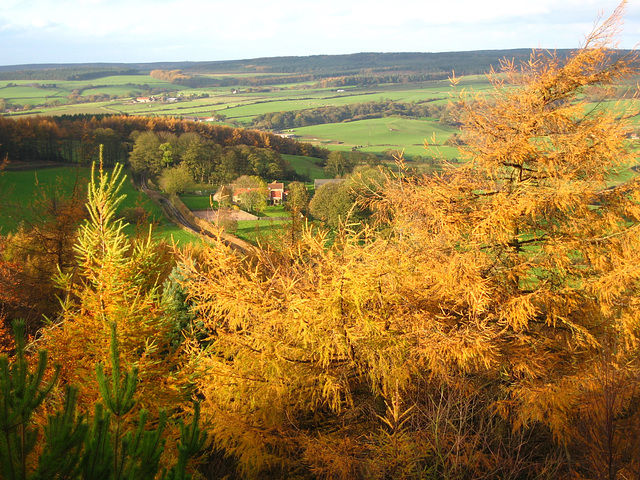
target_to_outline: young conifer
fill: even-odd
[[[55,380],[44,384],[47,356],[46,351],[40,351],[37,365],[32,372],[25,355],[24,322],[14,322],[17,354],[11,363],[6,355],[0,356],[0,479],[7,480],[76,480],[152,480],[156,478],[181,479],[191,478],[186,473],[188,459],[201,452],[207,436],[198,428],[199,408],[196,404],[192,423],[187,427],[179,420],[181,437],[177,447],[179,451],[177,461],[169,470],[160,467],[160,458],[166,445],[162,436],[166,423],[166,416],[163,411],[152,429],[147,429],[148,411],[140,410],[137,427],[126,429],[122,419],[134,406],[136,376],[134,371],[121,371],[118,360],[119,354],[115,325],[112,326],[111,354],[112,374],[105,374],[101,365],[95,366],[106,410],[100,402],[95,407],[92,426],[87,425],[86,417],[77,414],[77,388],[68,387],[63,407],[49,416],[41,437],[33,420],[34,411],[41,406],[52,390]],[[41,448],[35,448],[38,441],[42,443]]]
[[[151,238],[129,240],[123,230],[125,225],[116,215],[117,207],[124,197],[118,193],[124,179],[121,165],[117,165],[110,174],[100,166],[94,169],[88,191],[89,220],[81,227],[76,248],[78,268],[74,274],[60,274],[57,281],[65,294],[60,315],[42,330],[42,341],[55,362],[60,364],[60,374],[63,381],[79,386],[78,407],[83,414],[90,414],[95,404],[104,400],[106,411],[120,427],[120,432],[134,431],[139,421],[140,410],[147,410],[150,418],[159,419],[162,411],[180,411],[188,400],[188,392],[179,368],[182,337],[175,332],[177,327],[162,296],[160,287],[166,267]],[[163,458],[177,457],[178,452],[173,448],[180,437],[177,427],[170,424],[163,433],[168,445]],[[117,328],[118,356],[113,352],[112,328]],[[96,364],[100,364],[97,380],[94,370]],[[123,377],[119,376],[126,371],[131,372]],[[131,397],[135,388],[136,398]]]
[[[13,325],[14,337],[16,345],[16,360],[11,364],[6,355],[0,356],[0,469],[3,478],[10,480],[27,479],[28,471],[28,457],[34,449],[37,438],[37,430],[33,425],[31,420],[35,410],[41,405],[54,386],[57,370],[52,381],[45,383],[44,380],[47,367],[47,356],[45,351],[40,351],[35,369],[31,372],[25,353],[24,322],[15,321]]]

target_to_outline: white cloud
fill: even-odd
[[[37,28],[41,28],[49,26],[49,23],[41,18],[37,18],[37,17],[33,19],[31,23],[32,26]]]
[[[577,46],[592,26],[599,12],[609,15],[618,4],[617,0],[495,0],[481,2],[474,0],[421,0],[325,0],[246,0],[241,3],[217,0],[70,0],[0,0],[3,4],[0,14],[0,44],[8,45],[20,44],[20,49],[0,52],[0,64],[18,56],[28,64],[34,58],[54,58],[58,61],[71,61],[75,58],[94,56],[93,61],[209,60],[281,55],[296,55],[366,51],[440,51],[532,47],[563,48]],[[629,47],[637,43],[640,30],[640,0],[630,0],[622,41]]]

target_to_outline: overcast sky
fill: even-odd
[[[192,61],[208,61],[280,56],[298,56],[368,52],[432,52],[522,48],[573,48],[579,46],[600,15],[609,16],[620,2],[616,0],[281,0],[0,0],[0,65],[43,63]],[[640,41],[640,0],[631,0],[627,6],[620,48],[634,48]]]

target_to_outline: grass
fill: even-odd
[[[268,206],[265,210],[261,212],[259,216],[263,218],[280,218],[289,216],[289,214],[284,208],[284,206],[280,205],[276,205],[272,206]],[[264,220],[259,220],[262,221]]]
[[[103,77],[95,80],[80,82],[84,84],[90,83],[102,85],[124,85],[128,84],[137,85],[142,85],[146,84],[155,87],[160,87],[175,88],[175,86],[163,80],[151,77],[148,75],[114,75],[112,76]],[[69,84],[75,83],[79,82],[69,82]]]
[[[347,150],[357,147],[363,151],[380,154],[387,150],[403,150],[409,155],[427,155],[423,143],[425,139],[435,138],[435,144],[442,145],[452,134],[458,132],[455,128],[443,125],[436,121],[430,120],[421,120],[398,117],[387,117],[343,123],[318,125],[293,129],[294,133],[300,136],[305,140],[325,146],[330,149]],[[456,149],[442,147],[442,152],[447,158],[458,153]]]
[[[318,165],[319,160],[315,158],[303,156],[289,155],[285,154],[281,156],[290,163],[291,166],[298,174],[307,176],[311,181],[320,178],[325,178],[326,175],[322,166]]]
[[[291,222],[284,220],[261,220],[257,221],[253,220],[246,220],[244,221],[238,221],[238,227],[235,235],[244,240],[254,244],[262,243],[261,244],[276,242],[280,239],[285,232],[285,227]]]
[[[45,196],[50,196],[53,191],[67,197],[77,183],[86,196],[86,186],[90,180],[90,168],[84,167],[64,166],[66,167],[44,168],[20,171],[5,171],[0,174],[0,234],[4,235],[17,231],[20,225],[37,221],[38,211],[38,201]],[[150,221],[154,223],[154,238],[170,241],[174,240],[179,243],[198,241],[198,237],[182,230],[166,219],[160,207],[154,203],[143,193],[135,189],[128,177],[123,183],[120,195],[126,195],[118,209],[118,213],[122,213],[124,209],[130,208],[141,207],[148,213]],[[136,234],[137,227],[129,224],[124,230],[126,234],[131,236]],[[146,234],[148,227],[144,226],[143,231],[138,233]]]
[[[37,114],[46,115],[67,115],[90,114],[117,114],[118,112],[110,108],[112,102],[96,102],[94,103],[64,105],[39,108],[38,109],[29,111],[31,113],[21,112],[9,115],[20,116]],[[27,103],[34,103],[32,102],[24,102]]]
[[[223,113],[230,119],[234,119],[243,123],[248,123],[257,115],[272,112],[296,111],[327,106],[342,106],[357,103],[392,100],[403,102],[421,101],[438,99],[442,101],[448,101],[448,95],[443,87],[439,83],[437,88],[409,88],[399,89],[395,86],[379,89],[347,90],[343,93],[337,93],[335,88],[329,89],[320,89],[243,94],[237,95],[231,99],[231,103],[226,105]]]
[[[154,238],[156,239],[165,241],[171,244],[181,245],[188,244],[197,244],[205,241],[197,235],[181,229],[177,226],[171,223],[166,223],[154,228]]]
[[[217,202],[211,200],[211,197],[208,195],[184,194],[179,197],[188,209],[193,211],[202,210],[217,209]]]
[[[86,168],[74,167],[62,167],[33,170],[17,171],[4,171],[0,176],[0,233],[4,234],[17,231],[21,223],[29,223],[35,221],[37,217],[37,202],[45,196],[55,192],[71,192],[75,183],[86,191],[86,186],[90,177],[90,170]]]
[[[5,87],[0,90],[0,97],[5,98],[11,102],[36,99],[35,100],[41,101],[45,98],[57,95],[61,91],[58,89],[46,89],[24,86],[18,86],[14,87]]]

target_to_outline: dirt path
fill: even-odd
[[[257,216],[241,210],[232,209],[228,212],[230,212],[230,219],[238,221],[243,220],[256,220],[259,218]],[[215,223],[217,220],[218,211],[206,210],[199,210],[197,211],[193,211],[193,214],[198,217],[213,223]]]

